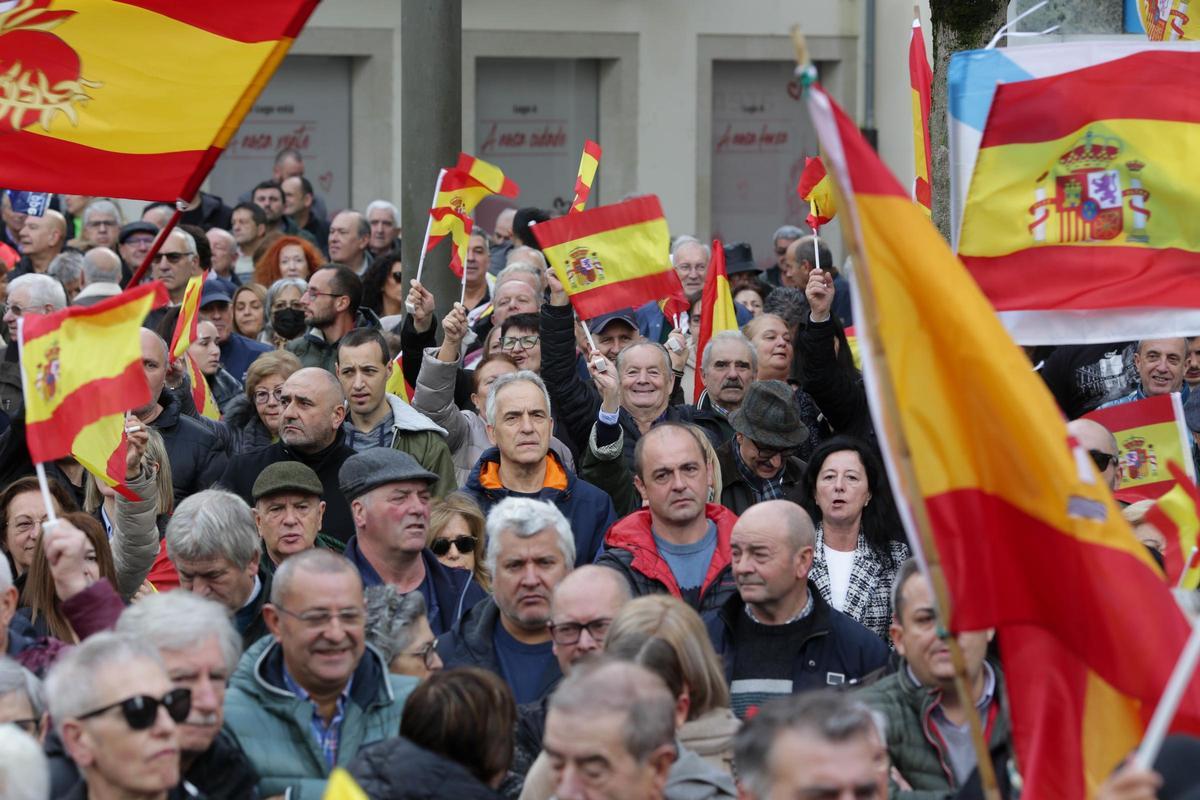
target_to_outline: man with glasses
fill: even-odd
[[[305,367],[320,367],[336,375],[338,344],[343,336],[355,328],[363,291],[361,280],[352,270],[339,264],[331,264],[314,272],[301,299],[304,313],[304,322],[308,329],[304,335],[288,343],[287,349],[298,357]]]
[[[1067,426],[1068,436],[1073,437],[1089,454],[1102,478],[1112,491],[1116,491],[1119,487],[1121,480],[1118,445],[1115,436],[1103,425],[1091,419],[1081,418],[1069,422]]]
[[[136,220],[125,225],[119,231],[117,249],[122,262],[122,283],[126,283],[133,273],[142,263],[149,252],[158,233],[158,229],[153,223],[140,220]]]
[[[735,432],[734,438],[724,443],[716,451],[723,481],[721,504],[739,516],[755,503],[776,499],[787,499],[799,503],[805,493],[800,483],[806,464],[793,454],[808,438],[808,430],[800,418],[794,399],[794,390],[782,381],[769,380],[751,384],[742,403],[728,418]]]
[[[346,460],[340,471],[341,494],[350,502],[356,533],[347,543],[345,556],[357,569],[365,586],[390,585],[402,593],[417,591],[424,597],[430,627],[436,636],[452,628],[468,609],[485,597],[486,593],[474,580],[471,571],[445,567],[426,546],[432,491],[440,476],[425,469],[409,454],[388,448],[375,448],[355,455]]]
[[[337,554],[313,548],[293,556],[278,569],[264,616],[272,634],[246,652],[231,682],[225,705],[226,725],[261,775],[260,796],[269,797],[290,792],[291,800],[308,800],[321,797],[332,768],[350,763],[362,747],[396,735],[405,699],[418,682],[415,678],[390,674],[382,656],[365,642],[366,615],[362,582],[354,565]]]
[[[270,574],[290,556],[314,547],[326,548],[339,553],[343,551],[345,545],[333,537],[321,534],[320,530],[326,507],[322,497],[324,489],[317,474],[307,465],[292,460],[271,464],[260,473],[253,486],[254,518],[264,546],[263,556],[260,560],[260,571]]]
[[[53,313],[66,307],[67,300],[65,291],[60,283],[47,275],[27,274],[9,280],[6,302],[0,305],[7,341],[0,367],[0,411],[15,420],[23,409],[23,396],[18,355],[17,334],[18,321],[24,315],[44,315]]]
[[[115,247],[118,243],[118,236],[121,226],[120,212],[116,204],[109,200],[102,198],[92,200],[84,209],[82,216],[83,227],[82,238],[89,245],[93,247]]]
[[[167,290],[172,305],[178,305],[182,302],[188,281],[192,277],[201,273],[194,237],[185,231],[175,227],[169,234],[159,250],[154,256],[151,263],[151,275],[153,279],[161,281]]]
[[[161,656],[152,645],[127,634],[101,633],[89,638],[60,660],[51,671],[46,684],[51,719],[66,751],[83,775],[82,785],[59,797],[139,797],[156,800],[199,796],[188,784],[181,782],[180,723],[187,719],[191,705],[191,690],[173,687]]]

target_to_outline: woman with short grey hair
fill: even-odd
[[[366,641],[380,651],[393,674],[407,675],[422,679],[443,668],[443,663],[435,648],[436,640],[427,618],[424,597],[418,590],[402,594],[389,584],[369,587],[365,593],[367,621],[365,629]]]

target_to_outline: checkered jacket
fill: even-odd
[[[892,619],[891,594],[895,576],[900,566],[911,555],[906,544],[888,541],[892,563],[890,567],[886,567],[879,555],[869,547],[865,537],[860,535],[854,557],[845,606],[842,611],[878,635],[891,646],[888,630]],[[825,558],[822,526],[816,527],[816,543],[814,563],[809,578],[827,601],[831,600],[830,580]]]

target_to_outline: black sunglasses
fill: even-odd
[[[391,272],[390,276],[393,281],[399,284],[402,283],[403,275],[401,271]]]
[[[191,710],[191,690],[186,688],[176,688],[166,693],[161,700],[147,695],[138,695],[94,710],[78,717],[82,720],[97,716],[115,708],[119,708],[128,726],[133,730],[138,731],[150,728],[157,718],[157,713],[160,706],[165,707],[171,719],[178,723],[185,721]]]
[[[452,539],[448,538],[436,538],[429,547],[435,555],[439,557],[445,556],[449,552],[451,544],[455,546],[460,554],[473,554],[475,550],[477,542],[476,537],[469,535],[462,535]]]
[[[157,252],[152,260],[152,263],[160,263],[165,258],[170,264],[177,264],[184,258],[192,254],[189,253],[179,252]]]
[[[1117,456],[1106,452],[1092,449],[1088,451],[1098,471],[1103,472],[1113,463],[1117,461]]]

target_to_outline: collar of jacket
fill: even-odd
[[[458,639],[460,646],[469,651],[478,663],[497,665],[493,636],[499,617],[500,611],[493,595],[488,595],[474,606],[463,616],[459,624]]]
[[[812,620],[812,626],[809,634],[804,643],[815,637],[828,634],[831,630],[830,619],[830,607],[811,580],[806,580],[807,589],[813,603],[811,614]],[[728,632],[732,635],[739,615],[745,615],[745,604],[739,593],[735,591],[717,612],[718,616]]]
[[[345,446],[345,435],[343,430],[339,427],[331,444],[316,453],[308,454],[294,450],[280,440],[279,444],[287,459],[301,462],[309,466],[320,475],[324,464],[331,456]]]
[[[479,467],[479,483],[486,491],[497,492],[506,490],[500,480],[500,454],[498,448],[491,448],[481,456]],[[546,458],[546,467],[542,490],[552,490],[563,492],[568,490],[570,483],[570,477],[567,471],[560,462],[557,456],[552,450],[548,450]]]
[[[666,559],[658,552],[652,532],[652,520],[650,510],[644,508],[625,517],[612,526],[605,539],[606,549],[620,548],[629,551],[632,556],[631,568],[647,577],[660,582],[676,597],[681,597],[682,593]],[[738,517],[723,506],[710,503],[705,505],[704,516],[717,525],[717,542],[714,553],[700,591],[701,598],[731,562],[730,545],[731,531]]]
[[[387,678],[388,670],[381,653],[372,645],[366,643],[363,655],[353,674],[350,699],[363,709],[368,709],[376,705],[385,705],[394,701],[394,694]],[[254,662],[253,673],[254,680],[261,690],[274,697],[299,702],[299,698],[286,688],[283,676],[283,652],[280,643],[272,636],[264,639],[267,644]]]
[[[413,408],[399,397],[390,393],[385,393],[385,400],[390,407],[393,419],[393,447],[396,434],[405,431],[413,432],[422,431],[429,431],[437,433],[444,438],[448,435],[446,430],[421,413]]]

